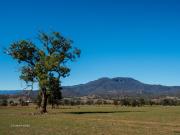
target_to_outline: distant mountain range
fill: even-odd
[[[67,86],[63,88],[63,94],[65,97],[84,96],[93,95],[105,97],[128,96],[146,96],[150,97],[159,96],[180,96],[180,86],[172,86],[154,85],[146,84],[132,78],[122,77],[118,77],[116,78],[101,78],[97,80],[89,82],[85,84],[83,84],[72,86]]]
[[[0,90],[0,95],[10,95],[17,94],[22,92],[22,90]]]
[[[172,86],[154,85],[146,84],[132,78],[120,77],[116,77],[118,78],[101,78],[97,80],[89,82],[85,84],[83,84],[72,86],[64,86],[62,91],[63,97],[74,97],[89,96],[93,95],[103,97],[115,97],[134,96],[144,96],[149,97],[168,96],[175,96],[180,97],[180,86]],[[3,90],[5,91],[0,91],[0,94],[20,94],[26,93],[27,95],[27,92],[23,91],[15,90],[17,91],[7,91]],[[37,95],[37,91],[32,91],[34,92],[30,94],[34,96]]]

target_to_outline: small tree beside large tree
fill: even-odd
[[[8,55],[9,55],[14,59],[16,60],[22,65],[20,79],[24,80],[26,83],[33,82],[38,82],[40,92],[41,100],[41,113],[45,113],[48,111],[46,110],[48,95],[52,97],[56,97],[57,90],[58,89],[53,89],[54,87],[59,88],[58,90],[60,90],[61,85],[60,84],[60,79],[68,76],[70,72],[70,68],[66,65],[70,61],[75,61],[80,55],[80,50],[72,46],[72,41],[65,38],[58,32],[53,32],[49,34],[40,32],[38,35],[38,41],[34,42],[26,40],[22,40],[12,43],[8,49],[7,50]],[[54,83],[57,86],[53,86]]]

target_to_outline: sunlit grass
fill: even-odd
[[[26,107],[0,107],[0,135],[20,135],[18,134],[27,135],[180,135],[180,107],[169,107],[157,106],[149,107],[151,106],[141,107],[117,107],[108,105],[106,106],[64,106],[57,109],[53,109],[48,108],[48,114],[42,115],[38,114],[34,106]],[[27,128],[26,125],[30,125]]]

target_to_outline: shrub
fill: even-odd
[[[177,100],[173,99],[164,99],[161,101],[161,105],[168,106],[169,105],[170,106],[174,106],[178,105],[178,104]]]
[[[140,98],[139,100],[139,104],[142,106],[146,105],[145,104],[145,99],[144,98]]]
[[[23,106],[28,106],[29,104],[29,103],[24,101],[23,99],[19,99],[20,105]]]
[[[10,106],[16,106],[19,105],[12,100],[10,100],[9,103]]]
[[[140,106],[140,103],[135,99],[133,99],[131,103],[132,108],[133,107]]]
[[[87,100],[86,104],[89,105],[93,105],[94,104],[93,100]]]
[[[130,104],[130,100],[128,99],[121,99],[120,103],[122,107],[123,106],[129,106]]]
[[[95,104],[100,105],[104,104],[103,103],[103,101],[101,100],[97,100]]]
[[[8,103],[7,99],[3,99],[0,103],[1,106],[7,106],[8,104]]]
[[[113,104],[115,105],[119,105],[119,104],[118,100],[113,100]]]

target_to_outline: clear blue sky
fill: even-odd
[[[180,1],[176,0],[93,0],[23,0],[0,0],[0,57],[0,89],[21,89],[24,87],[19,79],[18,64],[8,56],[7,56],[2,53],[3,47],[7,47],[12,42],[21,39],[31,39],[36,38],[36,35],[39,30],[49,31],[50,30],[55,30],[59,31],[65,36],[72,39],[74,42],[74,46],[79,47],[82,51],[81,58],[75,63],[71,64],[72,71],[70,76],[63,80],[63,85],[73,85],[83,83],[102,77],[132,77],[146,83],[170,85],[180,85],[180,5]]]

